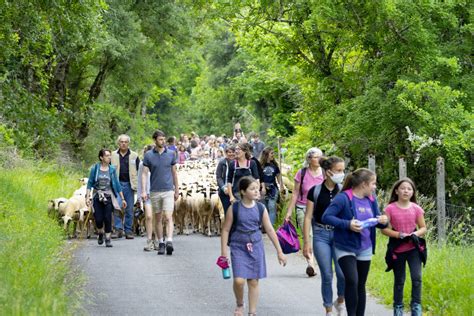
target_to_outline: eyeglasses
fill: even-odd
[[[240,148],[236,148],[235,151],[241,151],[241,149]]]

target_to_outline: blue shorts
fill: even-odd
[[[361,261],[370,261],[372,257],[372,247],[367,248],[367,249],[356,252],[358,253],[345,251],[337,248],[335,248],[335,254],[338,261],[341,257],[348,256],[352,256],[356,257],[356,260]]]

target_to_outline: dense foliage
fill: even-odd
[[[91,163],[99,146],[112,146],[117,133],[131,133],[136,149],[148,141],[152,130],[158,126],[170,134],[195,131],[201,134],[230,134],[233,123],[239,120],[245,131],[262,131],[268,144],[276,144],[276,137],[285,137],[289,161],[300,162],[303,151],[316,144],[330,154],[342,155],[350,159],[350,168],[366,165],[369,152],[376,155],[380,184],[387,188],[397,176],[399,156],[407,158],[409,175],[415,179],[423,193],[433,195],[435,191],[435,161],[438,156],[445,157],[450,198],[458,204],[472,204],[474,118],[472,112],[474,87],[472,49],[474,45],[473,8],[471,1],[446,2],[393,0],[375,1],[327,1],[303,0],[281,1],[115,1],[2,1],[0,8],[0,136],[26,153],[36,156],[67,155]]]

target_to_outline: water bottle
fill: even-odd
[[[378,219],[376,218],[369,218],[369,219],[362,221],[361,220],[361,224],[364,229],[367,228],[375,226],[378,224]]]
[[[222,269],[222,274],[224,279],[229,279],[231,277],[230,274],[230,268],[226,268]]]

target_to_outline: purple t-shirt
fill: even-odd
[[[353,196],[353,201],[356,211],[356,220],[362,221],[374,217],[372,212],[370,200],[366,197],[362,199],[356,198],[358,197]],[[361,250],[365,250],[373,246],[372,245],[370,235],[370,228],[366,228],[361,231]]]

